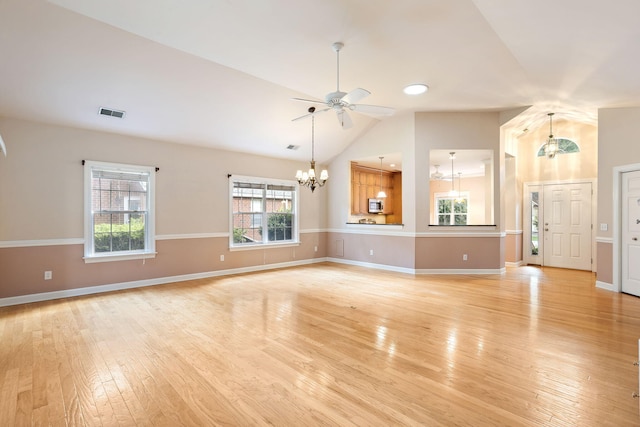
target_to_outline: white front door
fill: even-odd
[[[591,270],[592,256],[591,250],[592,246],[592,205],[592,183],[567,183],[565,184],[546,184],[543,188],[543,222],[542,233],[544,241],[543,249],[543,265],[547,266],[585,270]]]
[[[640,171],[622,173],[622,224],[621,228],[622,234],[621,238],[622,242],[622,292],[640,296]]]

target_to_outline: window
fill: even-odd
[[[298,244],[297,217],[297,185],[292,181],[280,181],[247,177],[233,177],[230,182],[231,208],[230,247],[234,248],[282,244]]]
[[[85,262],[144,258],[155,256],[154,214],[153,209],[155,178],[154,167],[148,167],[85,161]]]
[[[558,142],[558,149],[557,154],[577,153],[580,152],[580,149],[576,142],[569,139],[563,138],[557,138]],[[545,151],[546,141],[539,149],[537,153],[537,157],[545,157],[546,155]]]
[[[437,208],[437,225],[467,225],[468,215],[468,196],[463,193],[459,197],[444,195],[440,195],[436,194],[435,200],[435,204]]]
[[[531,228],[530,233],[531,237],[530,248],[530,254],[536,256],[539,252],[539,210],[539,194],[536,190],[535,192],[531,192],[530,206],[531,214]]]

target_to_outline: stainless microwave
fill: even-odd
[[[368,199],[368,212],[371,213],[382,213],[383,211],[383,201],[380,199],[370,199],[372,198]]]

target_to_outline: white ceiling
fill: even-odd
[[[591,1],[577,0],[327,0],[135,0],[1,0],[0,5],[0,115],[251,153],[302,160],[310,158],[310,120],[290,121],[306,112],[309,104],[293,101],[292,97],[321,99],[336,88],[336,56],[330,45],[338,40],[346,44],[340,54],[340,90],[347,91],[361,86],[373,93],[361,103],[394,107],[397,115],[418,111],[491,111],[533,105],[514,125],[531,129],[547,123],[546,112],[556,111],[556,118],[595,122],[597,108],[638,105],[640,100],[640,57],[636,54],[640,35],[640,1],[632,0]],[[326,163],[378,121],[352,111],[354,128],[343,131],[331,111],[315,117],[316,160]],[[412,97],[401,92],[405,84],[423,82],[431,87],[426,94]],[[127,111],[123,120],[97,115],[99,106]],[[298,150],[286,150],[289,144],[301,146]]]

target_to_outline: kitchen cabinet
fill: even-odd
[[[376,197],[381,188],[387,195],[383,202],[383,214],[392,214],[394,207],[394,193],[393,189],[394,177],[394,172],[383,171],[381,176],[380,171],[374,169],[366,168],[352,164],[351,171],[351,215],[358,215],[368,214],[368,199]]]

